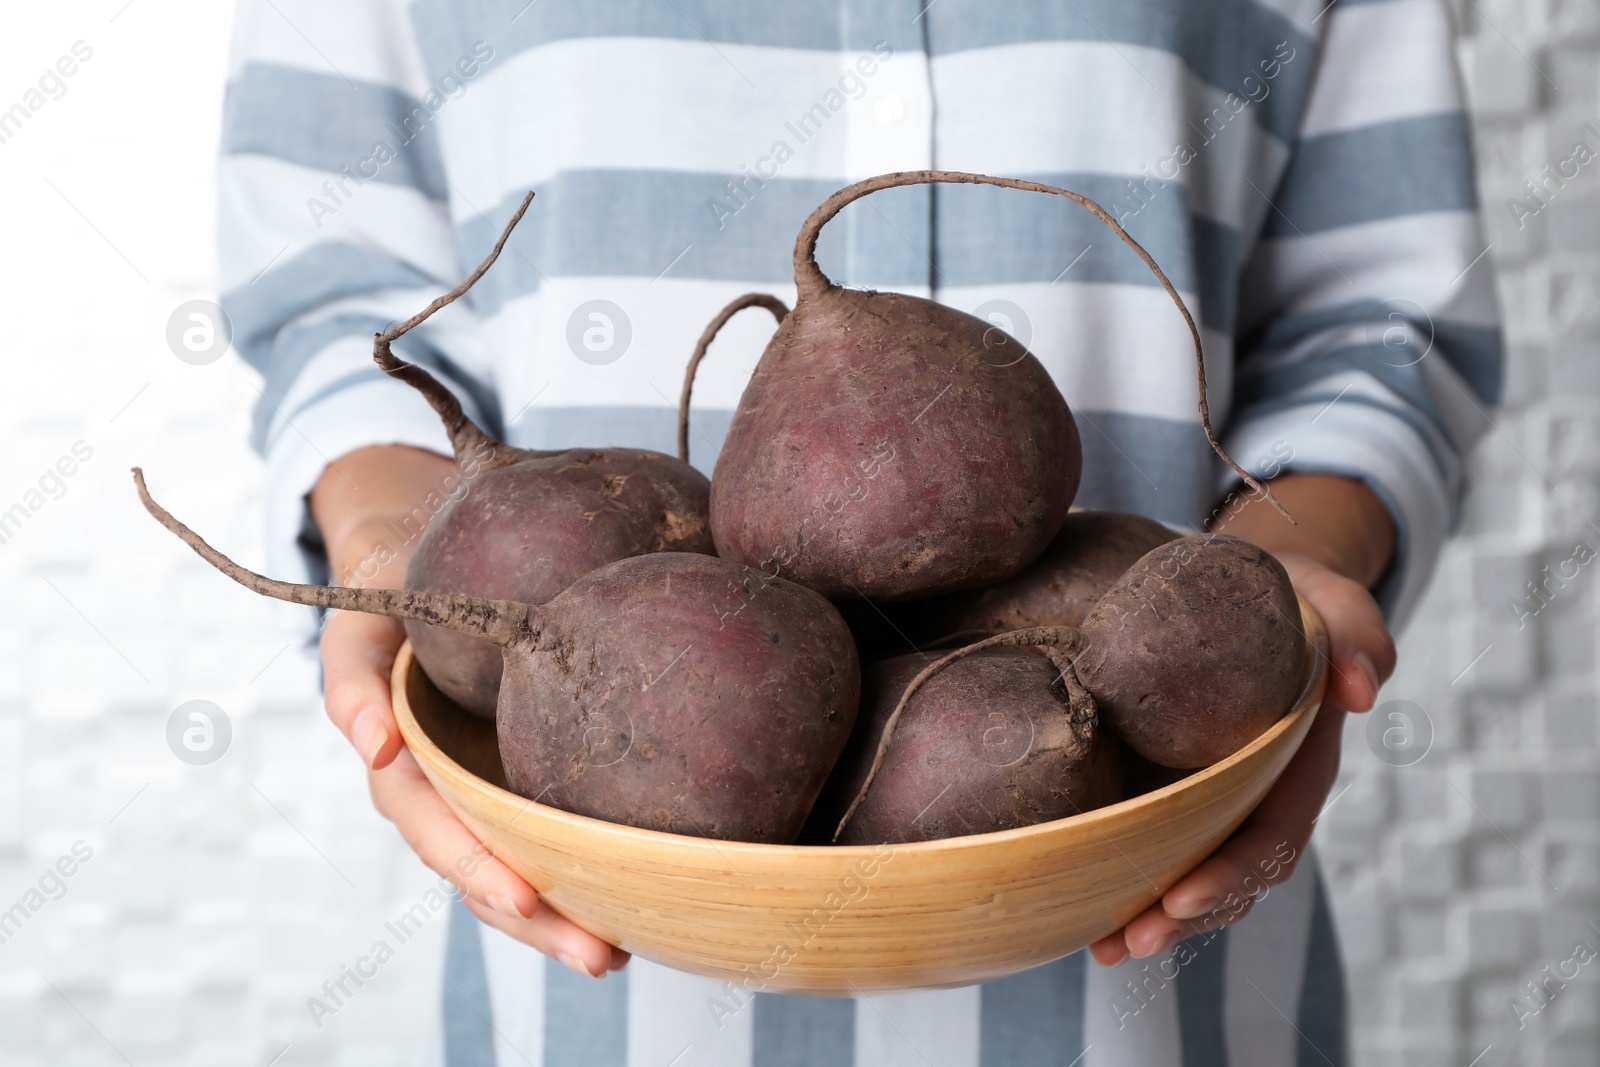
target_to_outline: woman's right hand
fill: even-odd
[[[333,612],[320,639],[327,713],[366,764],[373,803],[429,868],[456,885],[469,909],[481,920],[583,975],[597,976],[624,966],[630,957],[542,905],[534,888],[494,857],[448,807],[402,742],[390,699],[390,671],[405,634],[399,620],[351,612]],[[445,495],[447,479],[460,476],[453,463],[438,454],[404,446],[376,446],[349,453],[324,472],[311,495],[312,513],[324,537],[333,571],[340,585],[355,579],[367,587],[400,587],[417,537],[398,544],[401,532],[429,516],[422,503],[430,494]]]

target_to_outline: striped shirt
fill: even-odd
[[[462,904],[453,903],[436,1049],[447,1067],[956,1067],[1345,1067],[1344,988],[1335,935],[1314,855],[1306,856],[1293,879],[1265,893],[1242,922],[1191,938],[1158,957],[1102,968],[1082,952],[1005,979],[965,988],[846,998],[799,997],[759,993],[746,997],[729,983],[678,973],[641,959],[599,981],[580,977],[474,919]]]
[[[1398,556],[1377,592],[1393,624],[1406,618],[1461,507],[1465,454],[1500,390],[1501,345],[1444,0],[790,0],[780,5],[717,0],[240,0],[220,161],[220,282],[237,350],[265,376],[253,433],[265,458],[269,564],[282,577],[325,580],[328,570],[303,500],[329,461],[362,446],[395,442],[446,451],[445,435],[425,402],[371,365],[371,334],[414,313],[479,262],[527,188],[540,194],[499,262],[471,294],[396,344],[445,380],[486,428],[521,446],[636,445],[671,451],[682,366],[703,324],[734,295],[760,289],[792,302],[791,247],[801,219],[833,189],[876,172],[939,167],[1030,178],[1078,190],[1105,205],[1164,267],[1203,329],[1213,415],[1228,451],[1262,476],[1290,468],[1360,477],[1387,505],[1398,529]],[[1236,482],[1205,447],[1186,327],[1145,267],[1088,214],[1061,199],[981,186],[891,189],[850,206],[822,232],[818,259],[837,282],[926,296],[994,320],[1031,346],[1073,407],[1084,443],[1080,505],[1145,513],[1183,530],[1200,527]],[[708,469],[772,323],[746,314],[725,329],[695,387],[693,457]],[[627,1031],[627,1063],[668,1062],[676,1050],[640,1044],[642,965],[625,994],[585,993],[598,1016]],[[811,1008],[754,1010],[754,1063],[808,1062],[760,1052],[766,1011],[781,1035]],[[901,1021],[942,1042],[943,994],[920,994],[930,1007]],[[834,1009],[853,1020],[858,1063],[900,1062],[860,1052],[877,1015]],[[979,1006],[978,1048],[989,1048],[991,994],[961,993]],[[1231,1013],[1225,1022],[1231,1063],[1288,1062],[1245,1055]],[[1077,982],[1082,958],[1029,981]]]

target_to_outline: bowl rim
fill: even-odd
[[[724,855],[730,851],[767,858],[808,854],[835,859],[865,858],[879,854],[883,845],[820,845],[774,844],[704,838],[619,824],[544,805],[489,782],[461,766],[422,729],[411,708],[405,689],[415,658],[409,638],[398,649],[390,675],[392,708],[403,739],[431,781],[438,770],[485,795],[493,803],[523,808],[512,822],[534,808],[543,821],[563,825],[569,830],[645,846],[691,848]],[[1068,817],[1011,829],[926,841],[895,843],[893,849],[917,855],[951,853],[983,845],[998,845],[1053,835],[1069,824],[1105,833],[1100,824],[1112,822],[1138,807],[1159,804],[1221,776],[1269,745],[1306,716],[1316,716],[1324,697],[1330,663],[1327,632],[1320,616],[1307,600],[1297,596],[1304,626],[1301,632],[1312,652],[1303,684],[1291,708],[1256,738],[1226,758],[1158,789]]]

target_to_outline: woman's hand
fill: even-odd
[[[1321,616],[1330,639],[1329,683],[1323,706],[1298,752],[1259,806],[1221,847],[1124,928],[1091,945],[1095,960],[1111,966],[1127,958],[1158,955],[1191,935],[1240,920],[1268,887],[1289,877],[1306,846],[1338,771],[1344,714],[1368,711],[1395,664],[1395,646],[1368,587],[1382,575],[1393,553],[1394,532],[1386,509],[1359,481],[1333,476],[1291,473],[1273,481],[1272,489],[1301,525],[1291,526],[1261,501],[1252,501],[1215,524],[1218,530],[1248,539],[1273,552],[1285,567],[1296,589]]]
[[[629,957],[540,904],[536,890],[493,856],[452,812],[403,745],[390,700],[390,671],[405,634],[400,621],[353,612],[334,612],[324,630],[321,643],[327,712],[368,766],[369,787],[375,808],[395,825],[405,840],[427,866],[457,886],[470,910],[483,921],[580,973],[595,976],[623,967]],[[380,446],[353,451],[324,472],[311,496],[312,513],[325,539],[337,582],[375,587],[400,587],[421,524],[430,516],[421,503],[431,494],[444,495],[446,479],[460,476],[453,463],[438,454],[402,446]]]

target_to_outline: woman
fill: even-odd
[[[436,795],[400,743],[386,678],[402,632],[391,620],[338,614],[321,633],[328,713],[368,764],[373,800],[425,862],[462,887],[446,965],[441,1049],[449,1064],[1127,1064],[1344,1062],[1343,985],[1325,895],[1311,865],[1296,868],[1336,772],[1343,712],[1368,710],[1395,661],[1389,629],[1418,598],[1460,504],[1463,455],[1499,391],[1500,349],[1445,7],[1434,0],[1327,5],[1280,0],[798,2],[772,7],[713,0],[648,3],[242,0],[223,145],[222,266],[238,347],[267,378],[255,430],[268,467],[267,515],[275,574],[398,585],[416,533],[453,469],[438,421],[418,397],[371,366],[370,335],[419,309],[479,261],[526,188],[540,193],[505,255],[471,295],[396,345],[452,384],[481,424],[523,446],[636,445],[671,451],[677,379],[699,329],[732,296],[757,288],[791,301],[790,247],[801,218],[833,189],[874,172],[941,167],[1033,178],[1081,191],[1105,205],[1169,272],[1204,331],[1215,418],[1229,452],[1271,483],[1299,526],[1240,496],[1204,444],[1184,325],[1141,264],[1089,216],[1061,200],[987,188],[923,187],[886,191],[850,208],[823,233],[819,257],[835,280],[931,297],[996,321],[1038,354],[1077,414],[1085,448],[1082,505],[1143,513],[1183,530],[1222,528],[1274,551],[1329,625],[1333,669],[1327,709],[1275,790],[1232,839],[1142,915],[1086,952],[984,987],[846,1000],[759,996],[734,1005],[719,984],[635,961],[542,907],[531,887],[490,857]],[[731,326],[699,376],[692,448],[707,469],[769,327],[746,315]]]

